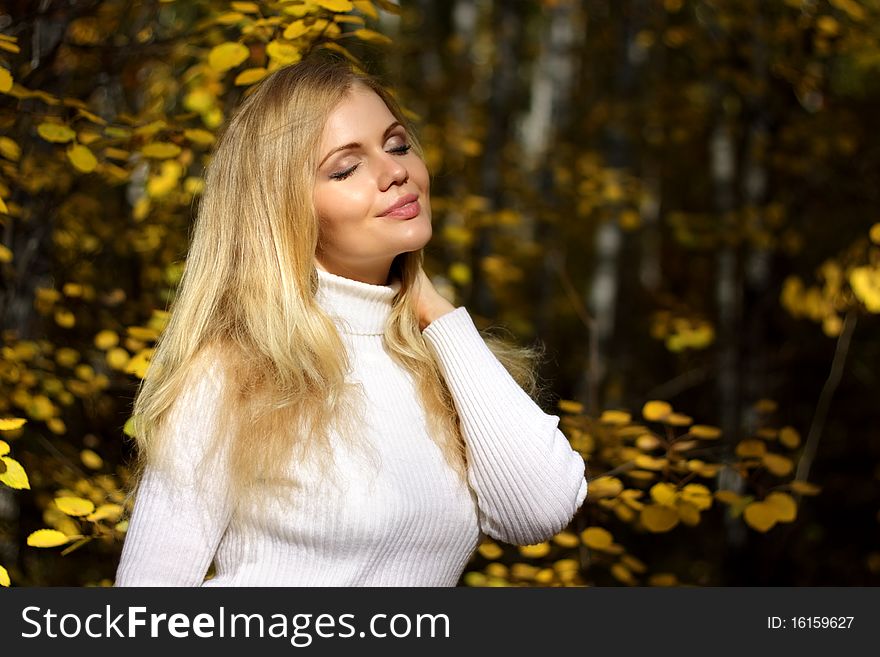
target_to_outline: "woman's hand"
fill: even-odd
[[[420,330],[424,330],[429,324],[443,315],[455,309],[455,306],[445,298],[439,294],[423,269],[420,269],[417,281],[417,308]]]

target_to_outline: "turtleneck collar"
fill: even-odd
[[[401,288],[400,279],[393,280],[390,285],[374,285],[344,277],[316,268],[318,276],[318,287],[316,299],[319,304],[337,324],[340,331],[354,335],[383,335],[391,312],[393,299]]]

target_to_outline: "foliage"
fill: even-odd
[[[675,585],[683,583],[677,573],[655,572],[613,535],[619,531],[620,535],[663,534],[681,526],[695,528],[705,521],[704,514],[726,512],[731,519],[739,518],[755,532],[766,533],[779,523],[795,522],[798,496],[819,494],[819,486],[793,479],[792,453],[801,445],[799,433],[792,427],[761,426],[752,437],[738,441],[734,455],[726,458],[718,427],[694,424],[692,418],[673,410],[667,402],[655,400],[644,403],[641,414],[647,425],[633,420],[628,411],[605,410],[598,419],[585,415],[581,403],[563,399],[558,405],[564,414],[563,425],[573,446],[595,468],[603,468],[606,473],[592,479],[582,515],[586,527],[575,534],[569,527],[546,542],[518,548],[514,557],[489,538],[478,549],[486,564],[465,574],[468,585],[514,585],[573,586],[587,583],[582,574],[590,572],[590,581],[598,580],[604,571],[622,585]],[[732,468],[746,484],[743,493],[728,489],[710,490],[721,468]],[[777,406],[772,400],[760,400],[755,408],[766,423]],[[505,562],[518,558],[528,561]]]
[[[12,239],[0,248],[0,260],[9,289],[0,375],[0,412],[17,412],[28,418],[29,426],[5,434],[23,455],[34,486],[34,502],[45,526],[28,532],[27,545],[32,548],[64,547],[63,556],[94,540],[102,544],[92,555],[117,552],[127,526],[121,518],[128,472],[123,464],[122,433],[131,435],[130,420],[121,432],[115,414],[120,395],[146,374],[155,341],[169,318],[165,309],[182,274],[189,212],[202,187],[202,171],[224,117],[253,83],[277,68],[297,61],[312,48],[329,48],[363,66],[349,48],[352,43],[386,44],[387,38],[366,26],[383,12],[399,11],[391,2],[334,0],[258,2],[199,1],[142,3],[136,7],[120,0],[110,0],[66,9],[56,7],[53,16],[18,17],[12,28],[25,35],[39,23],[54,35],[52,48],[27,51],[16,36],[0,34],[0,214]],[[3,484],[27,488],[27,478],[16,460],[6,456]],[[101,564],[83,584],[111,584],[112,570]],[[21,584],[38,583],[46,576],[12,571],[12,580]]]
[[[721,557],[744,529],[739,549],[795,563],[797,549],[820,551],[822,504],[834,520],[841,492],[867,479],[851,472],[878,459],[867,430],[878,342],[869,329],[852,341],[852,374],[833,423],[820,421],[815,398],[820,385],[826,409],[834,389],[832,339],[844,363],[853,316],[869,327],[880,310],[880,233],[872,184],[880,164],[871,123],[880,68],[880,6],[873,0],[665,0],[418,3],[358,0],[280,0],[276,2],[94,0],[75,4],[51,2],[0,24],[0,266],[5,284],[0,373],[0,496],[14,489],[22,509],[19,546],[0,542],[0,585],[110,585],[126,524],[122,518],[131,394],[146,370],[185,265],[188,232],[217,130],[251,85],[314,48],[329,49],[362,64],[374,57],[394,72],[410,112],[419,118],[432,182],[436,250],[429,253],[440,290],[527,339],[541,335],[561,357],[553,365],[563,429],[594,475],[585,505],[570,527],[546,543],[520,548],[485,541],[462,579],[467,585],[725,584]],[[880,573],[880,551],[855,540],[844,547],[853,582]],[[707,548],[716,572],[698,577],[673,558],[699,544]],[[830,464],[808,482],[795,479],[798,465],[812,461],[817,436],[825,436]],[[547,126],[530,142],[528,127],[549,104]],[[578,40],[560,45],[561,26],[570,25]],[[779,556],[762,536],[792,548]],[[836,486],[834,468],[846,459],[848,469]],[[673,404],[708,420],[700,425]],[[720,389],[734,381],[735,399]],[[640,420],[624,409],[642,407]]]

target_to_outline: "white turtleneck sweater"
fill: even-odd
[[[334,460],[343,473],[344,495],[323,487],[321,477],[290,467],[300,487],[273,487],[259,507],[231,510],[226,503],[224,483],[180,485],[155,468],[148,468],[134,504],[114,586],[455,586],[484,534],[506,543],[524,545],[545,541],[566,527],[587,495],[584,462],[558,428],[559,416],[545,414],[519,386],[487,347],[464,306],[435,319],[422,332],[453,394],[468,452],[467,486],[456,476],[427,432],[426,420],[410,374],[395,363],[385,350],[382,337],[400,281],[382,287],[319,271],[318,303],[332,316],[352,360],[352,379],[363,383],[368,416],[357,441],[370,441],[381,456],[381,469],[369,473],[340,440],[334,440]],[[221,385],[220,368],[205,368],[191,388],[175,402],[172,440],[180,473],[185,478],[203,437],[218,429],[212,422]],[[217,571],[213,579],[203,580],[213,559]]]

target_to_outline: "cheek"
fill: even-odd
[[[412,173],[413,177],[416,181],[417,185],[427,193],[430,191],[430,178],[427,167],[423,161],[419,160],[417,165],[413,168]]]
[[[316,211],[320,220],[329,227],[337,226],[362,219],[370,209],[369,200],[355,185],[338,184],[337,189],[325,184],[316,191],[314,198]]]

